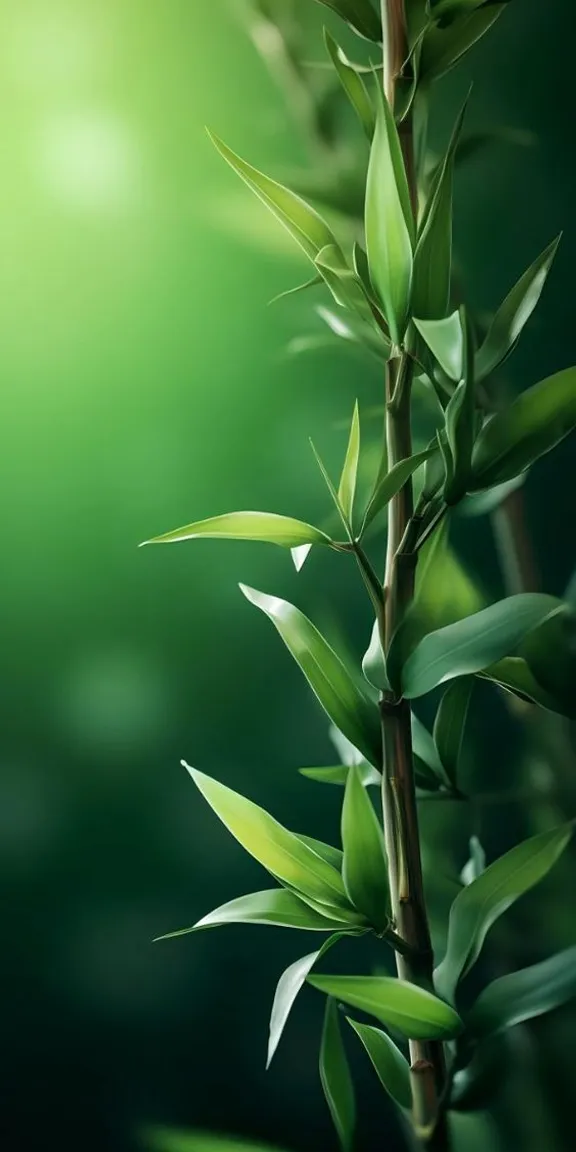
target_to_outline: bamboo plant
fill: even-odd
[[[396,1109],[408,1142],[438,1152],[451,1148],[450,1112],[475,1106],[485,1052],[512,1026],[553,1009],[576,993],[576,948],[570,948],[529,968],[501,975],[483,988],[468,979],[494,921],[550,871],[571,839],[571,823],[544,830],[488,864],[475,837],[445,924],[443,954],[434,956],[422,862],[418,804],[432,795],[466,801],[459,772],[469,705],[478,677],[514,700],[564,716],[575,716],[573,615],[567,604],[545,593],[520,591],[438,627],[429,611],[453,517],[464,509],[494,509],[516,491],[530,468],[576,427],[576,368],[568,368],[532,385],[507,405],[495,395],[494,380],[536,307],[557,249],[555,239],[517,281],[487,326],[474,315],[457,284],[452,250],[453,180],[469,98],[457,114],[443,157],[430,164],[426,131],[436,84],[496,22],[508,5],[485,0],[383,0],[379,11],[371,0],[319,0],[340,17],[358,43],[354,60],[325,32],[326,64],[357,116],[358,133],[369,138],[369,164],[357,174],[362,185],[363,219],[337,230],[301,195],[258,171],[214,136],[220,154],[293,237],[312,265],[312,280],[327,296],[320,312],[332,333],[365,349],[382,365],[380,393],[383,427],[378,468],[369,494],[361,500],[361,413],[355,405],[341,476],[335,484],[317,456],[338,525],[334,530],[270,512],[236,511],[187,525],[146,542],[166,543],[216,537],[271,542],[290,551],[298,572],[316,547],[334,552],[334,564],[356,564],[359,593],[370,600],[374,629],[360,670],[342,657],[299,608],[275,596],[241,585],[245,598],[271,620],[328,717],[340,764],[305,770],[310,780],[342,785],[341,846],[333,846],[290,831],[256,804],[185,763],[201,795],[236,839],[269,872],[275,886],[231,901],[175,935],[228,923],[258,923],[324,933],[322,945],[290,966],[279,979],[271,1011],[268,1062],[273,1058],[298,993],[306,982],[327,999],[319,1059],[322,1086],[343,1150],[354,1146],[355,1100],[344,1032],[359,1040]],[[390,952],[397,974],[321,975],[323,957],[344,939],[355,941],[372,934]],[[430,694],[436,710],[432,733],[417,716],[418,702]],[[304,83],[299,106],[308,127],[319,133]],[[422,403],[433,416],[426,443],[417,428]],[[270,18],[270,0],[257,0],[263,17]],[[384,576],[377,568],[385,548]]]

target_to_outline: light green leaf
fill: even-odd
[[[344,855],[342,873],[345,888],[353,906],[364,915],[377,931],[381,932],[388,926],[390,903],[387,864],[383,834],[373,806],[356,766],[351,766],[348,771],[342,810],[341,831]]]
[[[381,736],[378,707],[361,692],[339,657],[305,615],[288,602],[241,585],[241,589],[248,600],[263,611],[274,624],[289,650],[300,667],[323,708],[336,726],[362,753],[365,759],[377,766],[381,763]]]
[[[342,871],[343,854],[341,850],[311,837],[301,834],[295,834],[299,840],[310,848],[323,859],[330,864],[340,872]]]
[[[245,849],[274,876],[297,891],[324,904],[346,907],[348,903],[340,874],[297,836],[286,829],[264,810],[249,800],[183,762],[199,790],[222,822]]]
[[[462,57],[488,30],[506,8],[507,4],[489,3],[451,23],[447,27],[431,26],[424,37],[421,56],[421,79],[427,83],[437,79],[451,69]]]
[[[467,1016],[467,1025],[475,1035],[484,1037],[501,1031],[554,1010],[576,996],[576,947],[571,947],[539,963],[496,980],[483,991]]]
[[[356,400],[354,408],[346,454],[338,489],[338,498],[348,522],[352,524],[354,500],[355,495],[360,451],[360,428],[358,404]]]
[[[308,976],[308,982],[321,991],[375,1017],[382,1023],[413,1039],[447,1039],[458,1035],[462,1029],[462,1023],[455,1010],[431,993],[416,985],[396,978],[375,976],[323,976]]]
[[[338,1008],[332,1000],[328,998],[326,1006],[320,1052],[319,1068],[322,1087],[343,1152],[351,1152],[354,1133],[356,1113],[354,1090],[340,1031]]]
[[[476,443],[473,457],[474,487],[480,489],[504,482],[519,474],[558,444],[576,427],[576,367],[562,371],[546,379],[519,395],[513,403],[490,418],[481,430]]]
[[[484,678],[492,681],[501,687],[522,699],[540,706],[550,711],[576,719],[576,702],[573,700],[566,705],[562,700],[557,699],[547,691],[535,678],[529,666],[524,658],[520,656],[503,658],[479,674]]]
[[[397,130],[392,113],[384,94],[379,95],[376,126],[371,151],[367,179],[365,225],[367,251],[371,281],[380,299],[393,341],[397,344],[401,342],[405,332],[411,293],[414,232],[414,225],[407,179]]]
[[[467,886],[479,877],[485,871],[486,865],[486,858],[484,850],[478,837],[473,835],[470,839],[469,844],[470,855],[468,860],[461,871],[460,878],[463,885]]]
[[[355,69],[327,29],[324,29],[324,36],[327,50],[339,79],[346,94],[363,127],[368,139],[372,139],[375,123],[375,115],[373,105],[361,75]]]
[[[315,287],[323,283],[323,277],[319,274],[314,276],[304,283],[299,284],[292,288],[282,291],[272,298],[269,302],[270,305],[274,304],[280,301],[304,291],[310,288]]]
[[[281,975],[276,988],[272,1007],[269,1028],[269,1037],[266,1068],[269,1067],[277,1048],[293,1005],[307,977],[318,960],[335,944],[341,939],[341,933],[336,933],[323,943],[320,949],[297,960],[287,967]]]
[[[373,626],[369,645],[362,660],[362,669],[365,680],[380,691],[389,691],[390,686],[386,669],[386,663],[381,640],[379,622],[375,620]]]
[[[326,534],[313,526],[293,518],[271,513],[244,511],[217,516],[193,523],[143,542],[147,544],[169,543],[201,538],[213,538],[247,540],[272,543],[289,548],[305,545],[319,544],[330,545],[332,540]]]
[[[328,731],[329,737],[333,745],[339,756],[341,763],[349,767],[353,765],[361,766],[365,762],[362,754],[342,732],[334,724],[330,724]]]
[[[401,1108],[410,1109],[411,1103],[410,1067],[407,1060],[397,1046],[385,1032],[373,1026],[362,1024],[348,1017],[348,1022],[360,1039],[384,1088]]]
[[[502,363],[513,350],[526,323],[537,305],[561,239],[559,235],[530,266],[510,292],[496,312],[484,341],[477,354],[476,363],[476,376],[478,380],[483,379]]]
[[[452,262],[452,195],[455,151],[460,137],[466,108],[467,100],[458,116],[451,138],[434,187],[430,205],[425,213],[423,225],[419,235],[414,255],[412,306],[413,313],[425,320],[444,318],[449,306]]]
[[[453,680],[443,694],[437,713],[434,726],[433,737],[440,761],[453,788],[457,788],[459,762],[465,726],[474,683],[473,677],[465,676]]]
[[[335,336],[348,342],[364,347],[381,363],[387,363],[391,354],[391,346],[390,342],[381,331],[358,316],[351,313],[338,314],[323,306],[319,305],[316,310],[317,313],[333,334]]]
[[[472,458],[476,429],[476,421],[473,336],[464,308],[461,308],[461,325],[464,337],[463,350],[463,379],[457,386],[447,406],[445,414],[447,443],[449,448],[451,462],[444,489],[444,498],[447,504],[454,505],[464,497],[470,484]]]
[[[246,1141],[229,1136],[214,1135],[213,1133],[162,1128],[154,1128],[144,1134],[145,1146],[153,1152],[281,1152],[276,1146],[266,1145],[259,1142]]]
[[[291,548],[291,553],[293,562],[296,572],[300,572],[311,550],[312,546],[311,544],[303,544]]]
[[[375,487],[364,515],[361,531],[361,536],[370,524],[390,502],[395,495],[401,490],[420,465],[424,463],[433,454],[434,449],[430,447],[400,461],[384,474],[378,477]]]
[[[159,941],[184,936],[199,930],[231,924],[259,924],[300,929],[305,930],[331,932],[351,927],[347,922],[337,919],[332,920],[327,916],[316,912],[293,892],[280,888],[250,894],[231,900],[203,917],[195,924],[187,928],[174,931],[155,938]]]
[[[450,910],[446,955],[435,973],[435,984],[441,995],[452,1001],[458,983],[469,971],[477,959],[490,927],[516,900],[545,877],[565,848],[572,834],[572,825],[570,824],[540,834],[518,845],[494,862],[475,880],[458,893]]]
[[[558,607],[558,601],[553,597],[536,593],[522,593],[507,598],[455,623],[428,634],[420,641],[408,657],[401,673],[403,695],[409,698],[421,696],[448,680],[481,671],[515,650],[530,630],[540,624],[547,615]]]
[[[345,785],[350,770],[349,766],[343,765],[323,767],[308,767],[299,769],[300,774],[317,782],[341,786]],[[381,774],[371,765],[364,761],[357,769],[364,787],[372,785],[378,787],[381,783]]]
[[[328,245],[337,245],[332,231],[318,213],[299,196],[265,175],[243,160],[216,136],[209,132],[209,136],[220,154],[289,232],[310,259],[314,261],[321,249]]]
[[[444,373],[452,380],[456,382],[461,380],[463,373],[463,335],[460,312],[457,310],[447,317],[440,319],[413,319],[413,323]]]
[[[318,0],[335,12],[343,19],[363,38],[379,43],[382,39],[382,28],[380,19],[370,0]]]
[[[314,262],[338,305],[355,313],[377,334],[371,307],[365,293],[363,285],[352,268],[348,264],[340,248],[334,243],[325,246],[320,250],[315,258]]]

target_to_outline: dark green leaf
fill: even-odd
[[[531,265],[512,289],[499,308],[494,317],[484,341],[478,352],[476,362],[476,377],[480,381],[501,364],[514,348],[523,328],[537,305],[558,247],[560,237],[557,237]]]
[[[576,708],[576,613],[563,605],[528,636],[522,646],[521,653],[537,683],[552,697],[565,715],[575,715]]]
[[[273,875],[298,892],[311,897],[323,904],[347,907],[348,903],[342,879],[338,871],[323,859],[296,835],[288,831],[263,809],[217,781],[191,768],[183,762],[200,791],[224,825],[246,850]]]
[[[568,368],[546,379],[524,392],[507,408],[497,413],[489,419],[480,432],[474,450],[473,463],[475,488],[480,489],[504,482],[519,474],[554,447],[576,427],[576,368]]]
[[[547,615],[558,607],[558,601],[548,595],[533,593],[522,593],[507,598],[455,623],[428,634],[419,642],[407,659],[401,674],[403,694],[410,699],[421,696],[448,680],[481,671],[515,650],[530,630],[540,624]]]
[[[381,734],[378,708],[362,693],[338,656],[307,617],[288,602],[241,585],[244,595],[271,619],[292,655],[302,670],[322,706],[338,729],[361,751],[365,759],[377,767],[381,764]]]
[[[413,754],[419,761],[416,772],[418,785],[429,790],[436,790],[440,787],[450,790],[451,782],[441,761],[433,738],[425,726],[414,713],[411,713],[411,725]]]
[[[382,39],[382,28],[380,20],[370,0],[318,0],[335,12],[351,26],[363,38],[379,43]]]
[[[459,512],[468,517],[473,517],[488,514],[496,510],[510,494],[516,491],[524,484],[526,477],[526,472],[512,479],[494,487],[467,496],[460,502]]]
[[[281,975],[276,988],[270,1017],[268,1050],[266,1067],[268,1068],[276,1051],[290,1013],[299,992],[316,962],[335,944],[341,939],[341,933],[336,933],[323,943],[320,949],[293,962]]]
[[[467,1112],[480,1112],[489,1108],[503,1083],[506,1083],[514,1056],[504,1037],[492,1038],[474,1047],[471,1059],[467,1065],[455,1072],[450,1097],[450,1108]]]
[[[317,782],[343,786],[346,782],[350,768],[344,764],[336,766],[303,768],[298,770],[302,775]],[[371,765],[364,762],[357,768],[362,784],[366,787],[372,785],[379,786],[381,782],[381,774]]]
[[[375,123],[375,115],[372,103],[361,75],[357,72],[326,28],[324,34],[327,49],[333,64],[334,68],[355,112],[358,116],[367,136],[370,141],[373,135]]]
[[[435,974],[436,986],[441,995],[452,1001],[457,986],[476,961],[490,927],[516,900],[540,881],[550,870],[567,845],[573,830],[570,824],[540,834],[518,845],[494,862],[475,880],[459,892],[452,905],[450,912],[446,955]]]
[[[433,454],[434,448],[428,448],[400,461],[387,472],[378,478],[363,519],[361,535],[380,512],[389,504],[391,500],[404,486],[420,465],[424,463]]]
[[[373,1026],[362,1024],[347,1017],[349,1023],[360,1039],[384,1088],[400,1107],[407,1109],[411,1108],[411,1095],[410,1070],[408,1062],[391,1038],[383,1031]]]
[[[393,341],[398,345],[404,336],[411,293],[414,232],[414,225],[407,179],[395,121],[385,96],[379,93],[376,127],[371,150],[367,181],[365,225],[367,251],[371,281],[380,299]]]
[[[458,1035],[462,1028],[461,1020],[453,1008],[429,992],[414,984],[391,977],[369,976],[310,976],[307,981],[321,991],[358,1009],[374,1016],[382,1023],[413,1039],[446,1039]]]
[[[439,706],[434,726],[433,736],[439,759],[453,788],[457,788],[459,762],[465,725],[474,682],[473,677],[464,676],[453,681],[445,691]]]
[[[474,1034],[482,1036],[493,1034],[551,1011],[576,996],[576,947],[571,947],[539,963],[496,980],[483,991],[473,1006],[467,1018],[467,1025]]]
[[[367,791],[361,780],[358,767],[352,766],[348,771],[342,813],[341,830],[344,855],[342,872],[345,888],[353,906],[365,916],[377,931],[383,931],[389,923],[389,909],[390,905],[386,857],[383,833]]]
[[[349,928],[349,924],[337,919],[332,920],[328,917],[315,911],[298,897],[294,892],[279,888],[245,895],[230,901],[206,915],[191,927],[171,932],[156,939],[163,940],[179,937],[200,930],[230,924],[258,924],[294,928],[305,930],[331,932],[344,927]]]
[[[461,132],[466,107],[466,103],[458,116],[446,154],[441,166],[430,204],[425,214],[424,221],[417,243],[414,255],[412,306],[413,313],[424,320],[444,318],[449,305],[452,261],[452,195],[455,152]]]
[[[330,545],[332,540],[323,532],[304,522],[288,517],[271,513],[244,511],[222,515],[199,521],[143,542],[147,544],[155,544],[177,542],[193,539],[208,538],[247,540],[272,543],[289,548],[297,546],[317,544]]]
[[[356,1112],[354,1090],[340,1031],[338,1007],[332,1000],[328,998],[326,1006],[320,1052],[320,1077],[324,1093],[343,1152],[350,1152],[353,1142]]]
[[[457,310],[447,317],[433,320],[417,319],[412,321],[444,373],[452,380],[456,382],[461,380],[463,373],[463,335],[460,312]]]
[[[504,658],[480,673],[482,677],[492,681],[525,701],[536,704],[550,711],[576,719],[576,703],[574,699],[565,703],[551,695],[535,678],[527,662],[520,656]]]
[[[354,500],[356,488],[360,450],[360,427],[358,405],[356,400],[354,408],[346,454],[338,489],[338,498],[348,522],[352,524]]]
[[[422,80],[426,82],[437,79],[454,66],[461,58],[488,30],[506,8],[506,3],[490,3],[451,23],[447,27],[431,26],[424,37],[422,48],[420,69]]]

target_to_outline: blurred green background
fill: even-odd
[[[370,615],[345,560],[314,558],[297,578],[285,553],[255,545],[207,544],[137,551],[139,540],[202,516],[251,506],[322,519],[327,506],[307,442],[310,434],[332,464],[340,457],[345,433],[337,427],[357,396],[366,407],[379,400],[379,372],[340,350],[294,359],[284,353],[291,336],[311,329],[303,297],[267,308],[268,299],[307,276],[301,260],[217,156],[203,131],[206,123],[265,171],[282,172],[304,157],[278,91],[251,43],[234,0],[20,0],[0,7],[0,285],[1,415],[0,882],[3,889],[1,1134],[12,1152],[45,1147],[122,1150],[136,1147],[139,1126],[151,1122],[242,1133],[310,1152],[335,1147],[317,1076],[316,1053],[321,1006],[311,991],[299,1002],[271,1072],[264,1072],[267,1019],[275,982],[286,963],[310,948],[292,933],[240,927],[152,946],[152,936],[190,923],[222,901],[261,885],[262,875],[204,807],[179,763],[181,757],[261,802],[293,828],[327,838],[337,836],[337,795],[301,780],[295,768],[334,760],[322,718],[273,631],[238,594],[238,580],[291,597],[328,630],[344,610],[351,650],[364,650]],[[457,241],[470,297],[479,308],[491,308],[550,238],[564,227],[563,244],[542,304],[508,370],[509,383],[518,389],[574,361],[575,186],[572,0],[516,0],[465,68],[442,84],[437,131],[442,136],[471,75],[475,82],[470,127],[512,126],[538,137],[531,148],[502,143],[464,168],[458,186]],[[574,1016],[567,1012],[532,1030],[547,1059],[533,1056],[541,1099],[524,1078],[515,1099],[530,1132],[508,1138],[508,1149],[569,1148]],[[528,513],[544,590],[562,594],[575,562],[574,439],[536,468],[527,486]],[[574,862],[510,917],[507,940],[515,955],[528,960],[576,940],[576,917],[569,905]],[[508,770],[518,738],[496,697],[484,695],[476,708],[476,761],[496,788]],[[463,524],[458,542],[489,596],[503,592],[489,524]],[[538,825],[539,814],[494,805],[483,829],[490,852]],[[367,1147],[385,1146],[386,1112],[362,1068]],[[299,0],[317,59],[323,12],[308,0]],[[443,849],[457,874],[469,832],[459,814],[455,839]],[[569,798],[573,765],[563,756],[562,769]]]

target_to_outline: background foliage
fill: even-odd
[[[316,1082],[316,1046],[322,1006],[311,993],[298,1004],[273,1068],[265,1075],[264,1033],[276,975],[302,948],[288,933],[267,934],[261,962],[258,927],[151,946],[151,936],[195,919],[232,894],[260,886],[261,872],[207,814],[178,763],[182,755],[298,826],[305,788],[311,832],[331,838],[338,800],[297,777],[303,746],[311,764],[331,761],[325,726],[289,658],[236,590],[238,579],[291,597],[296,579],[286,556],[271,549],[205,543],[201,549],[135,550],[136,542],[167,526],[234,507],[264,506],[314,519],[326,506],[307,440],[311,434],[329,462],[340,458],[353,397],[372,404],[379,377],[337,351],[295,360],[283,354],[298,318],[299,298],[266,310],[266,302],[304,270],[282,232],[234,181],[202,133],[206,122],[268,172],[302,162],[281,101],[231,5],[167,2],[160,7],[106,0],[33,0],[0,7],[0,116],[5,150],[1,191],[2,508],[0,860],[9,902],[1,960],[6,996],[1,1129],[11,1149],[34,1148],[49,1137],[65,1147],[129,1149],[139,1124],[158,1122],[238,1132],[303,1149],[329,1147],[333,1139]],[[543,300],[507,371],[510,389],[522,387],[574,360],[571,288],[576,236],[570,217],[576,164],[571,146],[571,4],[518,0],[459,74],[445,82],[446,120],[438,116],[437,135],[445,139],[450,103],[475,79],[470,128],[504,125],[538,137],[532,146],[495,143],[491,162],[471,160],[458,179],[456,242],[476,304],[489,309],[561,226],[567,230]],[[522,1148],[569,1147],[573,1009],[519,1034],[521,1075],[502,1103],[502,1118]],[[570,529],[576,512],[573,439],[535,469],[527,484],[528,509],[544,590],[561,595],[575,562]],[[494,697],[480,694],[473,713],[477,763],[493,788],[548,788],[551,735],[541,726],[522,737]],[[576,922],[565,911],[574,856],[508,917],[498,936],[519,964],[575,942]],[[559,799],[489,806],[478,816],[491,854],[539,828],[546,804],[574,814],[573,764],[562,755]],[[299,601],[321,625],[350,598],[354,574],[318,556],[299,578]],[[487,522],[463,522],[457,544],[490,593],[503,591]],[[448,821],[458,858],[446,860],[446,884],[463,863],[468,830],[446,809],[429,813],[430,835],[442,843]],[[301,0],[310,22],[311,58],[319,56],[322,11]],[[358,615],[348,640],[363,638],[370,621],[357,597]],[[364,1125],[380,1125],[368,1076]],[[546,924],[546,941],[526,933],[535,923]]]

